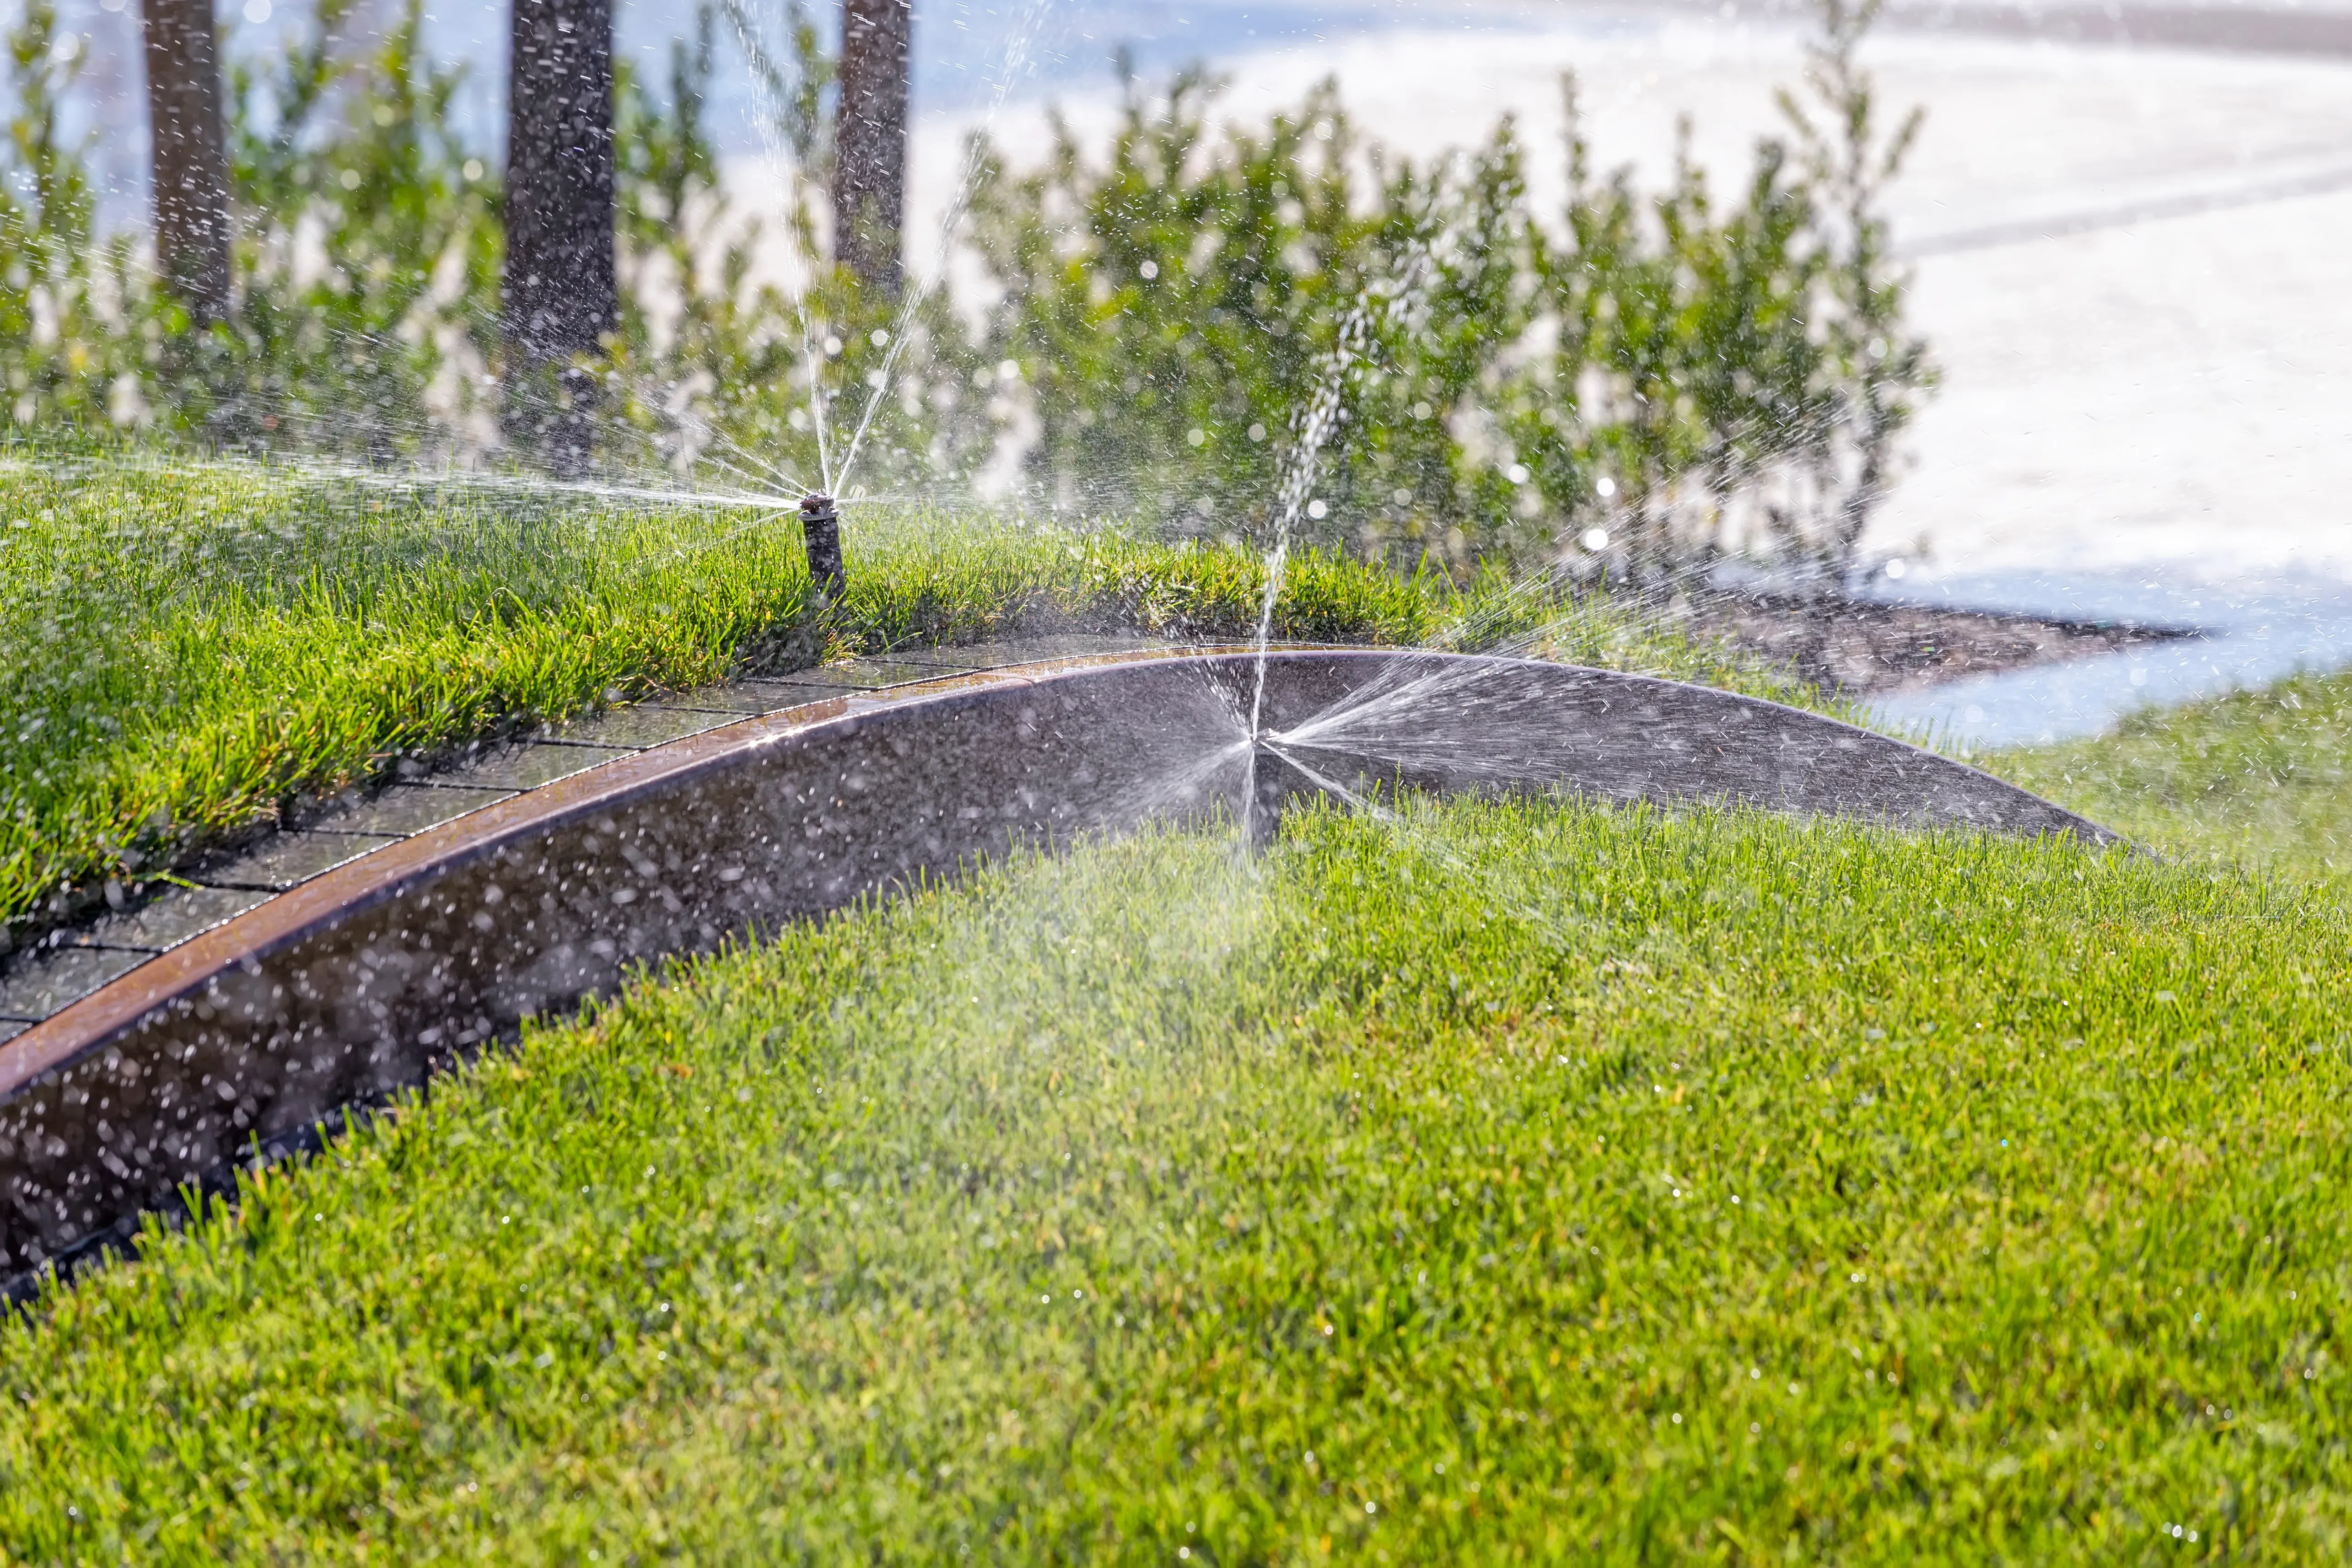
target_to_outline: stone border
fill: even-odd
[[[0,1047],[0,1274],[20,1275],[110,1239],[255,1147],[299,1140],[342,1111],[412,1086],[469,1050],[618,986],[632,967],[714,947],[1029,843],[1236,810],[1267,821],[1289,797],[1394,785],[1445,792],[1564,788],[1614,800],[1727,800],[1918,826],[2113,837],[2053,805],[1960,764],[1819,716],[1705,687],[1538,662],[1449,654],[1279,650],[1266,658],[1267,728],[1290,736],[1287,765],[1252,769],[1239,723],[1258,668],[1254,653],[1166,650],[954,674],[887,694],[837,695],[702,730],[488,804],[326,871],[144,963]]]

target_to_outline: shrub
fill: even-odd
[[[1564,537],[1579,570],[1656,585],[1739,545],[1842,575],[1886,476],[1887,449],[1929,373],[1923,345],[1901,335],[1902,277],[1890,267],[1878,202],[1917,124],[1878,137],[1869,82],[1853,55],[1875,10],[1830,0],[1808,80],[1825,132],[1793,97],[1783,98],[1797,140],[1762,140],[1739,202],[1720,205],[1683,143],[1668,189],[1644,198],[1623,170],[1596,181],[1567,82],[1570,189],[1557,225],[1540,223],[1528,205],[1517,128],[1507,118],[1480,147],[1422,166],[1361,151],[1331,81],[1261,131],[1209,126],[1216,83],[1194,70],[1151,94],[1130,78],[1108,155],[1094,161],[1064,126],[1045,167],[1018,177],[989,149],[972,239],[1001,292],[989,349],[1020,371],[1038,432],[1025,456],[1033,494],[1057,506],[1138,511],[1176,529],[1266,532],[1287,479],[1321,471],[1304,532],[1393,556],[1548,553]],[[1323,452],[1308,412],[1340,393]]]

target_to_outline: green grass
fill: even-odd
[[[1306,818],[1252,874],[1220,840],[1167,835],[1016,864],[685,968],[442,1082],[428,1101],[245,1186],[237,1205],[41,1301],[0,1337],[0,1550],[19,1558],[892,1561],[1369,1562],[2337,1560],[2352,1526],[2342,1326],[2352,1294],[2352,1025],[2340,980],[2346,915],[2265,882],[2070,846],[1542,803],[1413,808],[1402,822]]]
[[[1087,532],[973,522],[930,512],[854,512],[845,528],[852,589],[838,618],[822,631],[810,621],[798,523],[742,511],[669,509],[467,486],[399,486],[247,465],[19,464],[0,476],[0,939],[86,910],[108,879],[134,885],[278,813],[293,800],[377,776],[404,756],[426,756],[534,722],[725,677],[907,644],[1074,628],[1237,637],[1255,630],[1264,562],[1243,549],[1182,549],[1105,528]],[[1464,591],[1437,575],[1402,578],[1334,556],[1295,562],[1276,614],[1287,638],[1416,643],[1469,618],[1495,634],[1561,612],[1488,580]],[[1772,688],[1769,678],[1598,608],[1574,612],[1554,639],[1570,657]]]
[[[2272,871],[2342,889],[2352,873],[2352,674],[2297,675],[2266,689],[2134,716],[2111,736],[2067,745],[2005,753],[1989,761],[1994,770],[2174,857]]]

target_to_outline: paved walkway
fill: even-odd
[[[1968,755],[2018,746],[2043,745],[2104,733],[2137,709],[2174,706],[2270,684],[2302,670],[2352,666],[2352,608],[2340,584],[2325,580],[2242,578],[2219,581],[2141,573],[2035,571],[1946,574],[1925,582],[1876,583],[1878,597],[1965,608],[2000,608],[2075,622],[2122,622],[2192,632],[2181,639],[2147,643],[2116,653],[1958,681],[1872,703],[1872,720],[1882,728]]]

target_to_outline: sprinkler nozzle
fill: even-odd
[[[1243,811],[1244,841],[1252,854],[1263,852],[1275,841],[1284,810],[1294,800],[1310,798],[1326,793],[1276,749],[1262,739],[1252,741],[1245,776]]]
[[[835,501],[824,495],[809,495],[799,503],[809,572],[823,605],[828,608],[838,602],[845,590],[845,574]]]

